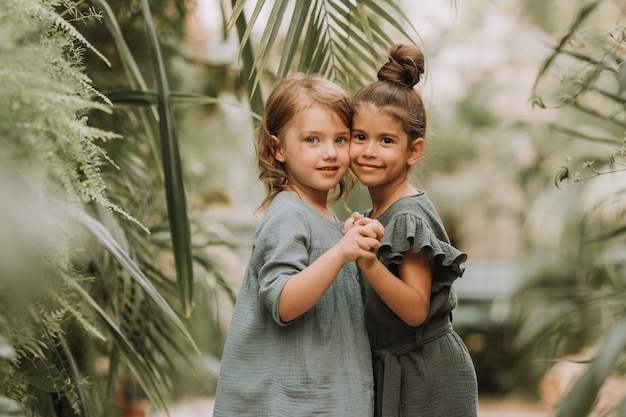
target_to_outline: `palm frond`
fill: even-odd
[[[87,230],[107,249],[142,288],[148,296],[159,308],[162,313],[172,324],[175,330],[186,340],[191,344],[194,344],[185,327],[171,307],[167,302],[158,292],[136,264],[130,258],[128,254],[115,240],[107,229],[97,220],[86,213],[81,211],[76,211],[75,214],[81,225]]]
[[[170,92],[157,35],[153,23],[149,4],[147,0],[143,0],[142,5],[147,27],[149,43],[152,54],[152,62],[157,85],[157,95],[161,145],[161,156],[163,163],[168,216],[178,283],[184,313],[187,318],[191,315],[193,296],[193,284],[194,280],[192,262],[191,233],[188,219],[185,186],[173,113],[170,101]]]
[[[269,2],[262,0],[257,2],[247,27],[240,35],[242,51],[250,42],[251,34],[256,26],[265,25],[252,66],[254,74],[250,73],[253,88],[257,88],[264,73],[269,72],[279,79],[291,71],[301,71],[325,76],[342,84],[348,89],[353,90],[374,79],[379,66],[386,57],[386,53],[394,40],[388,33],[394,31],[408,42],[417,43],[417,31],[404,16],[396,3],[391,0],[380,1],[322,0],[306,2],[292,2],[285,0]],[[277,53],[275,43],[282,28],[280,24],[289,11],[290,15],[289,24],[284,35],[281,39],[279,65],[275,68],[268,68],[272,55]],[[231,25],[244,14],[244,0],[235,1],[230,21]],[[267,21],[261,22],[259,18],[266,7],[271,7]]]
[[[235,103],[219,98],[208,96],[204,94],[191,93],[180,91],[172,91],[170,94],[170,103],[174,106],[197,106],[213,104],[218,104],[221,106],[231,106],[232,108],[245,113],[255,120],[261,120],[261,116],[254,112],[242,106],[242,103]],[[134,107],[149,106],[155,106],[157,103],[157,90],[134,90],[122,88],[112,90],[108,90],[103,92],[109,100],[117,106],[130,106]]]
[[[236,27],[239,35],[241,48],[240,51],[242,66],[239,77],[243,85],[246,85],[248,97],[252,111],[259,115],[263,113],[264,101],[260,90],[255,90],[251,83],[247,82],[249,78],[256,76],[257,71],[253,64],[254,58],[254,54],[252,46],[246,39],[249,34],[248,30],[252,27],[247,21],[242,9],[246,1],[231,0],[233,7],[233,12],[227,26],[227,31],[231,30],[233,23]]]
[[[129,83],[132,89],[139,90],[148,90],[147,84],[140,71],[136,61],[125,39],[124,35],[116,18],[115,14],[106,0],[98,0],[97,2],[104,16],[104,22],[114,40]],[[162,164],[159,149],[159,139],[157,124],[156,122],[158,117],[155,107],[147,109],[141,108],[138,111],[143,122],[142,127],[144,128],[149,139],[149,143],[153,156],[153,160],[157,168],[157,172],[162,175]]]
[[[152,368],[145,362],[145,358],[139,354],[128,339],[121,331],[117,325],[84,289],[69,277],[67,280],[68,284],[76,290],[93,309],[99,316],[105,324],[109,332],[115,340],[117,346],[124,355],[127,360],[128,365],[152,402],[161,411],[167,411],[167,403],[163,393],[163,383],[158,380],[153,367]]]

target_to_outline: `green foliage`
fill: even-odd
[[[110,102],[94,88],[85,73],[82,58],[86,48],[103,58],[91,44],[55,10],[56,6],[69,15],[87,18],[71,2],[9,0],[0,5],[0,66],[2,93],[0,100],[0,134],[4,142],[0,154],[0,197],[2,201],[0,231],[0,334],[6,354],[0,358],[0,398],[9,413],[16,400],[31,416],[80,415],[102,415],[105,409],[114,409],[111,404],[116,393],[120,365],[128,366],[154,404],[165,410],[165,392],[171,381],[170,349],[188,360],[193,352],[193,342],[170,305],[141,273],[127,247],[122,248],[108,233],[102,224],[84,210],[91,210],[112,228],[121,219],[135,233],[146,237],[147,229],[111,199],[105,184],[106,169],[119,169],[101,146],[122,136],[109,130],[88,126],[86,117],[92,111],[111,112]],[[116,257],[120,264],[110,264],[105,253],[83,231],[92,232]],[[147,327],[143,317],[150,317]]]
[[[543,108],[560,108],[563,114],[560,119],[567,122],[556,122],[551,127],[556,134],[586,142],[588,146],[578,150],[571,161],[575,166],[566,165],[555,174],[555,183],[574,182],[626,169],[626,145],[624,133],[626,129],[626,118],[623,110],[625,105],[626,68],[623,64],[626,57],[626,45],[625,28],[620,24],[610,31],[593,28],[594,12],[602,6],[603,0],[595,0],[580,8],[567,34],[563,36],[551,55],[546,60],[538,75],[535,85],[536,94],[531,100],[533,105]]]
[[[21,181],[34,190],[57,192],[71,202],[86,202],[92,200],[108,205],[103,193],[105,186],[99,174],[102,162],[107,159],[101,148],[94,144],[94,140],[107,140],[120,137],[115,134],[88,127],[85,119],[80,116],[90,109],[109,111],[105,104],[92,100],[93,90],[80,66],[81,45],[73,38],[73,32],[55,29],[63,19],[35,1],[15,2],[3,2],[3,11],[0,22],[2,65],[2,107],[5,111],[0,113],[0,133],[5,141],[0,155],[5,169],[19,174]]]
[[[532,101],[537,107],[558,109],[558,117],[550,126],[550,136],[544,139],[560,144],[560,156],[568,162],[556,171],[554,178],[557,189],[547,190],[538,200],[528,218],[529,236],[540,256],[531,256],[526,263],[529,282],[518,294],[517,308],[524,325],[517,340],[536,358],[559,358],[591,347],[596,354],[589,358],[587,369],[563,399],[558,412],[559,417],[588,415],[598,401],[599,391],[608,377],[626,377],[624,328],[626,285],[626,272],[623,255],[626,248],[625,200],[624,173],[626,166],[626,120],[624,86],[626,43],[623,11],[614,29],[606,30],[607,24],[596,12],[609,4],[598,0],[588,2],[579,9],[567,33],[561,38],[539,72]]]
[[[412,43],[417,36],[417,32],[403,14],[396,2],[391,0],[379,1],[364,0],[354,1],[326,1],[322,0],[293,2],[286,0],[268,2],[264,0],[257,1],[249,19],[243,13],[248,0],[232,0],[233,10],[228,25],[237,28],[240,40],[240,56],[243,62],[244,74],[248,75],[247,87],[253,110],[261,115],[262,107],[257,89],[263,75],[272,74],[272,83],[292,71],[319,74],[340,83],[350,91],[354,91],[363,85],[372,81],[381,64],[385,60],[388,49],[400,35]],[[259,25],[264,25],[264,30],[258,45],[251,45],[251,32]],[[275,62],[273,46],[277,43],[281,44],[281,52],[277,67],[271,67],[270,63]],[[287,30],[283,37],[280,33],[283,23],[287,23]],[[267,12],[267,20],[258,18]],[[390,36],[394,31],[398,36]]]

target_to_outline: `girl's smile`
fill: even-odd
[[[377,169],[381,168],[381,166],[355,162],[356,165],[358,165],[359,169],[364,172],[371,172],[376,170]]]
[[[401,122],[372,105],[365,105],[357,108],[354,113],[350,147],[351,167],[361,182],[368,187],[376,187],[393,184],[399,184],[407,180],[408,169],[415,163],[421,154],[423,140],[415,140],[410,148],[408,135],[404,132]]]
[[[340,168],[337,166],[327,166],[329,167],[324,167],[318,168],[318,170],[325,171],[330,175],[334,175],[334,173]]]
[[[294,122],[276,141],[280,144],[275,156],[277,160],[284,163],[289,173],[288,188],[316,207],[325,207],[328,193],[332,189],[340,182],[348,171],[350,162],[349,147],[349,141],[350,133],[349,128],[334,111],[327,107],[319,105],[304,107],[295,117]]]

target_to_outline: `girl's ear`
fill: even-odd
[[[282,146],[278,137],[274,135],[270,135],[273,151],[274,149],[274,158],[280,162],[285,162],[285,160]]]
[[[411,143],[408,154],[407,163],[410,166],[416,164],[420,158],[423,152],[425,144],[424,138],[417,138]]]

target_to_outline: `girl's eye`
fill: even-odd
[[[391,144],[393,143],[393,139],[386,137],[385,137],[381,139],[382,143],[387,144]]]
[[[339,137],[335,139],[335,143],[340,144],[344,143],[348,140],[344,137]]]
[[[308,143],[315,143],[319,140],[315,137],[306,137],[305,140]]]
[[[365,140],[365,136],[361,134],[355,134],[353,137],[354,140],[359,141],[363,141]]]

